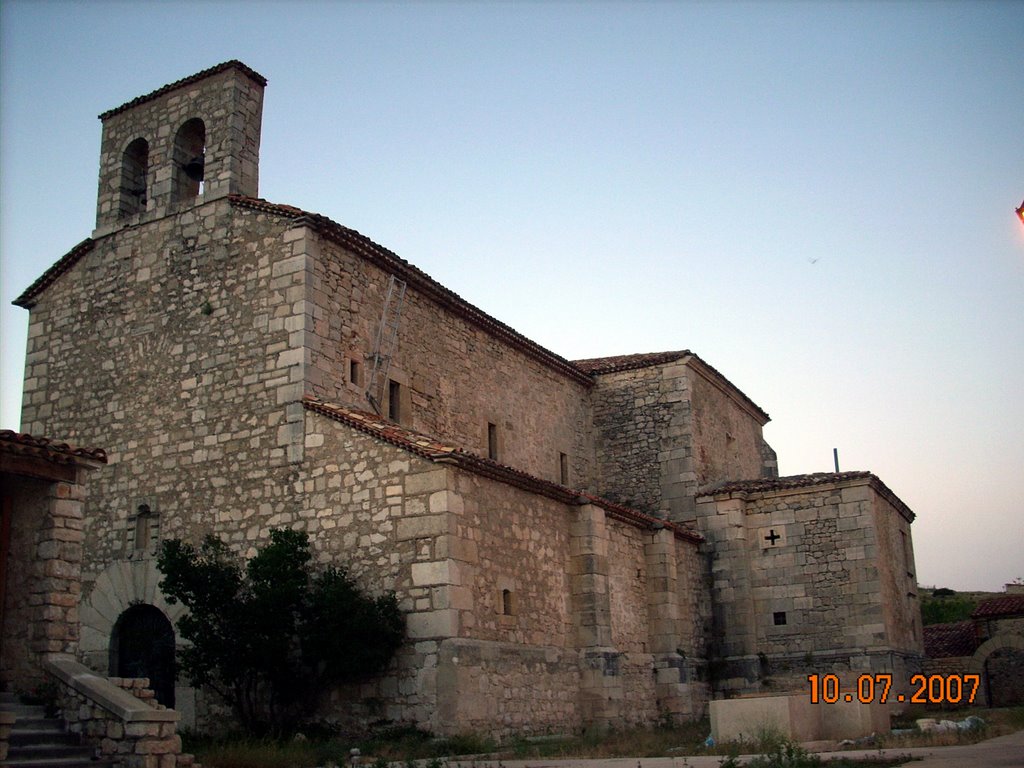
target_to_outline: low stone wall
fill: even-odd
[[[711,734],[716,742],[741,741],[755,741],[768,733],[776,733],[798,741],[810,741],[851,739],[890,731],[889,705],[879,703],[863,704],[858,702],[812,703],[806,693],[772,696],[755,696],[711,701]]]
[[[96,746],[98,757],[113,760],[123,768],[199,768],[191,755],[181,754],[181,739],[176,733],[178,713],[155,703],[155,696],[146,679],[102,678],[66,654],[47,656],[43,668],[60,682],[57,702],[70,732],[80,734],[86,743]]]

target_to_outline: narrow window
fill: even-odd
[[[205,152],[206,136],[205,125],[201,119],[193,118],[183,123],[175,137],[173,152],[172,186],[171,197],[172,202],[187,201],[201,194],[203,190],[202,184],[205,177]]]
[[[488,423],[487,428],[488,450],[488,458],[492,460],[498,460],[498,439],[497,426],[492,423]]]
[[[361,384],[362,377],[361,374],[361,364],[356,360],[351,358],[349,366],[349,378],[351,383],[358,386]]]
[[[401,398],[401,386],[398,382],[389,379],[388,392],[388,418],[393,421],[400,422],[401,412],[400,400]]]
[[[514,597],[512,592],[507,589],[502,589],[502,611],[503,615],[510,616],[514,615]]]
[[[563,486],[567,486],[569,483],[569,466],[567,454],[559,452],[559,470],[560,482]]]
[[[142,551],[149,548],[152,532],[150,506],[143,504],[138,507],[137,514],[135,520],[135,536],[134,547],[136,551]]]
[[[120,217],[124,218],[145,211],[147,202],[147,186],[149,155],[149,146],[147,140],[140,137],[132,141],[125,149],[122,158],[121,176],[119,194],[118,212]]]
[[[786,612],[774,612],[773,616],[774,624],[777,626],[787,625],[787,617]]]

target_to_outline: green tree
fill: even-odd
[[[976,602],[968,597],[959,595],[953,590],[946,588],[936,588],[930,596],[924,595],[921,601],[922,624],[926,626],[936,624],[956,622],[969,619],[971,614],[976,607]]]
[[[404,638],[404,621],[393,592],[375,599],[362,595],[345,570],[334,567],[314,571],[307,534],[289,530],[273,530],[269,542],[243,568],[224,543],[211,535],[198,547],[177,539],[164,541],[157,564],[164,577],[160,587],[170,603],[181,602],[189,611],[177,621],[180,634],[189,644],[180,654],[180,665],[193,684],[213,689],[234,709],[243,727],[252,734],[283,733],[293,729],[315,706],[323,692],[335,685],[365,680],[382,673]]]

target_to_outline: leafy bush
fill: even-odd
[[[179,540],[165,540],[156,565],[164,576],[160,587],[170,603],[182,602],[190,611],[178,620],[178,630],[191,645],[181,652],[180,665],[194,685],[211,687],[233,708],[245,730],[254,735],[289,733],[315,706],[321,694],[333,685],[366,680],[384,671],[404,637],[404,621],[393,593],[374,599],[362,595],[343,569],[332,567],[314,573],[307,534],[289,530],[273,530],[268,544],[242,568],[223,541],[208,536],[198,548]]]
[[[931,597],[923,596],[921,602],[922,625],[928,625],[955,622],[969,619],[976,606],[976,601],[966,597],[959,596],[952,590],[941,588],[934,591]]]

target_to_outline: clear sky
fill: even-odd
[[[0,355],[3,427],[17,429],[27,312],[9,303],[54,261],[91,233],[94,224],[101,112],[226,59],[239,58],[266,77],[260,195],[321,213],[371,237],[510,326],[567,358],[689,348],[711,363],[774,418],[764,431],[786,474],[831,470],[834,446],[843,470],[872,470],[917,513],[914,538],[920,582],[961,589],[996,589],[1024,573],[1024,228],[1013,213],[1024,197],[1024,2],[419,3],[267,2],[3,2],[0,7]]]

